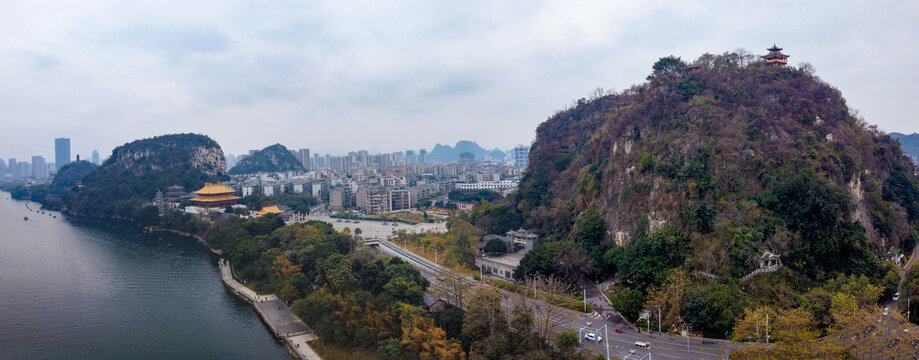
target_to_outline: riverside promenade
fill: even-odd
[[[279,299],[274,295],[259,295],[254,291],[239,283],[233,278],[229,262],[225,258],[218,261],[222,279],[225,285],[236,294],[252,304],[261,318],[277,338],[285,341],[290,349],[301,359],[310,360],[322,360],[307,343],[317,338],[311,329],[305,324]]]

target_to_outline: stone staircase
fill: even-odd
[[[773,266],[761,267],[746,275],[741,278],[741,282],[743,283],[755,276],[762,273],[769,273],[777,271],[778,269],[781,265],[775,265]]]

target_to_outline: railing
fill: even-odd
[[[768,273],[777,271],[780,266],[781,265],[774,265],[772,266],[762,267],[757,269],[741,278],[741,282],[745,282],[747,281],[754,276],[763,273]]]

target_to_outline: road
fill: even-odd
[[[341,232],[346,227],[353,231],[358,228],[361,229],[361,237],[365,238],[371,238],[384,239],[392,236],[395,231],[404,230],[409,233],[425,233],[429,231],[439,233],[443,233],[447,232],[446,223],[442,222],[434,223],[421,223],[413,225],[403,223],[382,221],[360,220],[346,220],[330,217],[320,212],[314,212],[304,218],[306,221],[311,220],[318,220],[332,224],[334,229]]]
[[[622,358],[639,359],[651,352],[653,358],[678,359],[724,359],[734,346],[742,346],[728,341],[698,338],[689,338],[689,343],[687,347],[687,338],[678,336],[641,333],[633,329],[617,314],[611,310],[605,310],[600,314],[589,314],[562,308],[560,320],[554,321],[556,334],[568,328],[577,331],[585,326],[589,322],[588,330],[598,333],[603,324],[603,317],[609,316],[609,343],[610,355]],[[378,239],[378,247],[383,254],[400,258],[419,269],[422,274],[430,279],[434,279],[440,270],[440,266],[412,253],[385,239]],[[535,300],[531,299],[524,300],[519,294],[502,291],[502,306],[509,310],[522,301],[532,304]],[[601,331],[600,335],[604,337],[604,343],[590,343],[582,338],[581,351],[599,354],[606,354],[606,334]],[[636,340],[651,344],[651,350],[635,347]],[[469,286],[479,286],[477,281],[467,278]],[[623,333],[615,333],[616,328],[622,329]]]

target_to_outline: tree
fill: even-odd
[[[569,313],[557,305],[560,297],[569,296],[569,284],[553,276],[546,276],[536,275],[532,277],[527,277],[524,283],[527,289],[535,289],[534,300],[527,308],[533,312],[536,318],[535,325],[536,333],[543,338],[548,338],[555,328],[556,324],[565,322],[569,318]],[[524,298],[521,302],[526,303],[529,298]]]
[[[468,344],[482,340],[492,335],[503,331],[507,328],[507,323],[502,310],[500,294],[496,289],[488,287],[478,287],[469,300],[463,320],[462,335],[464,343]]]
[[[421,305],[423,301],[424,289],[419,284],[404,277],[394,277],[383,287],[387,295],[389,295],[393,300],[402,302],[413,305]]]
[[[502,240],[497,238],[493,238],[488,241],[484,249],[484,252],[494,254],[499,253],[503,253],[507,252],[507,244]]]
[[[451,267],[442,267],[436,276],[434,286],[430,289],[432,294],[442,299],[444,299],[450,304],[462,308],[465,302],[468,287],[467,280],[461,272],[459,267],[449,268]]]
[[[457,360],[461,359],[462,351],[460,344],[454,341],[447,340],[444,330],[434,325],[433,319],[416,315],[410,315],[408,319],[403,319],[402,323],[403,335],[401,343],[402,347],[412,353],[417,355],[420,360],[438,360],[442,359],[447,360],[453,359]]]
[[[328,257],[324,258],[318,260],[316,270],[318,274],[316,282],[328,284],[335,292],[341,292],[351,288],[357,282],[351,272],[352,268],[346,257],[341,254],[333,254]]]
[[[159,211],[157,207],[153,206],[147,206],[138,210],[134,215],[137,222],[138,226],[142,227],[155,226],[160,224]]]
[[[650,289],[648,293],[645,308],[650,309],[655,309],[660,305],[661,317],[661,325],[666,328],[681,323],[681,314],[683,299],[690,283],[688,276],[684,270],[675,269],[670,271],[664,283],[659,286],[655,286]]]
[[[567,329],[557,336],[556,341],[556,345],[560,350],[565,351],[572,349],[580,344],[580,340],[578,336],[578,333],[571,329]]]
[[[623,315],[630,321],[635,321],[638,317],[640,310],[642,310],[645,296],[638,289],[624,289],[615,294],[611,300],[614,309]]]
[[[657,79],[663,77],[673,77],[681,74],[685,71],[686,65],[681,59],[680,57],[671,56],[660,58],[652,67],[653,73],[647,77],[647,80]]]

